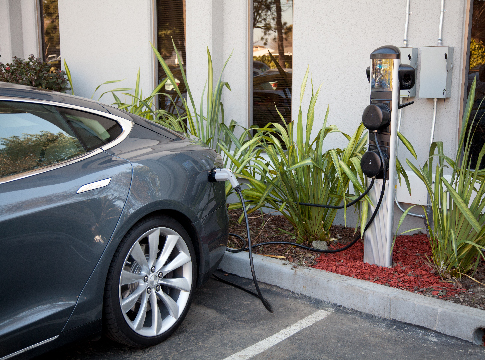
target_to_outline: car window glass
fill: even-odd
[[[36,104],[9,102],[0,102],[0,178],[14,175],[44,167],[81,155],[86,151],[65,120],[54,107]]]
[[[99,147],[117,138],[121,134],[122,130],[121,126],[116,121],[88,113],[71,109],[59,109],[59,110],[82,143],[86,150],[89,151]]]

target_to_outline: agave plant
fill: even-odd
[[[485,248],[485,170],[472,169],[470,151],[474,128],[475,116],[470,122],[470,117],[475,95],[476,80],[471,88],[463,117],[462,128],[458,149],[454,159],[444,156],[443,142],[433,142],[430,148],[428,161],[420,169],[407,160],[410,167],[426,186],[429,196],[432,213],[431,218],[427,219],[429,236],[432,252],[432,259],[441,276],[459,276],[475,270],[481,258],[485,258],[482,252]],[[477,164],[480,164],[485,154],[485,143],[479,154]],[[448,167],[452,170],[451,178],[448,182],[443,170]],[[433,160],[437,160],[436,166]]]
[[[255,136],[244,144],[233,155],[225,147],[223,150],[236,166],[239,176],[247,180],[248,186],[243,193],[249,205],[249,213],[265,207],[281,212],[296,229],[298,242],[329,239],[328,231],[334,220],[337,210],[303,206],[298,203],[302,202],[335,205],[344,204],[354,198],[348,191],[350,182],[354,184],[357,196],[365,190],[365,179],[360,168],[360,159],[366,143],[363,125],[359,126],[355,133],[351,136],[342,133],[334,126],[327,126],[328,108],[323,125],[316,136],[312,141],[311,136],[315,118],[315,107],[320,88],[316,92],[312,91],[309,109],[306,115],[306,126],[303,122],[302,101],[308,77],[308,69],[301,86],[300,105],[297,123],[291,122],[285,126],[275,123],[256,130]],[[342,134],[348,145],[343,149],[332,149],[324,152],[324,141],[330,133]]]
[[[225,156],[224,165],[225,167],[229,167],[239,177],[243,177],[247,179],[254,179],[260,177],[259,169],[265,166],[264,163],[265,159],[263,156],[264,149],[262,146],[262,133],[258,132],[253,138],[251,129],[245,129],[238,139],[234,134],[234,129],[223,124],[222,127],[225,134],[224,138],[227,140],[219,142],[219,146]],[[240,203],[228,205],[230,209],[240,207]],[[231,187],[229,183],[226,186],[226,195],[230,193]],[[259,166],[254,166],[256,164]]]
[[[230,147],[230,137],[227,136],[224,126],[233,130],[236,126],[236,122],[232,119],[228,126],[225,125],[223,104],[221,100],[222,96],[222,92],[224,88],[231,90],[228,83],[222,81],[222,74],[230,58],[227,59],[220,74],[219,79],[214,86],[214,78],[211,54],[207,47],[208,63],[208,79],[203,91],[198,112],[183,68],[183,61],[174,43],[174,50],[175,50],[185,88],[188,96],[184,96],[176,84],[176,79],[168,66],[156,48],[152,46],[153,50],[167,77],[165,80],[170,82],[177,93],[177,101],[182,102],[186,114],[187,122],[187,126],[186,133],[197,138],[203,143],[219,152],[220,152],[219,141]],[[204,95],[206,95],[205,108],[204,112]],[[188,97],[189,102],[185,99]]]

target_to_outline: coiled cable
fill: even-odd
[[[234,188],[240,199],[243,209],[246,224],[247,240],[247,247],[236,249],[225,248],[227,252],[234,253],[238,253],[244,251],[249,251],[250,265],[253,280],[257,293],[257,294],[238,285],[223,279],[215,275],[213,275],[216,279],[222,282],[236,287],[250,294],[259,298],[268,311],[273,312],[271,305],[263,296],[259,288],[254,269],[252,249],[261,246],[276,244],[283,244],[295,246],[311,251],[321,253],[334,253],[346,250],[355,244],[361,237],[359,233],[357,233],[353,241],[341,248],[324,250],[305,246],[300,244],[281,241],[266,242],[252,245],[250,234],[249,223],[244,199],[242,195],[240,185]],[[362,236],[372,223],[380,207],[385,191],[386,174],[387,170],[385,166],[384,157],[381,149],[379,145],[376,132],[374,135],[382,165],[383,178],[383,182],[379,199],[373,212],[362,233]],[[371,184],[364,193],[346,206],[350,206],[354,204],[368,193],[374,184],[374,178],[372,178]],[[344,208],[317,204],[300,203],[299,205],[332,208]],[[236,234],[230,233],[228,234],[244,241],[242,237]]]

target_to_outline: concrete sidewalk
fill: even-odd
[[[427,328],[448,335],[472,342],[478,345],[483,345],[482,338],[485,334],[485,311],[393,288],[316,269],[303,267],[295,267],[292,263],[259,255],[254,255],[254,265],[258,281],[273,285],[331,303],[384,318],[391,319]],[[252,278],[249,264],[248,252],[244,252],[235,254],[226,252],[219,268],[226,272],[246,278]]]

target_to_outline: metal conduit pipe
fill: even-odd
[[[404,39],[403,41],[404,47],[408,47],[408,35],[409,17],[410,13],[411,15],[410,8],[410,0],[407,0],[406,9],[406,18],[405,22]],[[399,109],[398,118],[398,125],[397,130],[399,133],[400,129],[402,114],[402,109]],[[395,203],[399,209],[403,212],[405,212],[405,211],[399,202],[397,198],[397,193],[396,191],[395,198]],[[423,215],[413,213],[409,212],[408,215],[421,218],[425,218],[425,216]],[[399,148],[399,143],[397,145]]]
[[[428,225],[432,228],[433,222],[432,213],[432,209],[430,205],[430,196],[428,192],[427,199],[427,205],[426,212],[428,219],[424,219],[425,226],[428,233]],[[439,33],[437,45],[442,47],[443,43],[442,38],[442,33],[444,18],[444,0],[441,0],[441,10],[440,14]],[[430,138],[430,147],[433,141],[435,125],[436,121],[437,105],[437,98],[434,98],[433,113],[433,117],[431,133]]]
[[[408,47],[408,28],[409,22],[410,8],[410,0],[407,0],[406,11],[405,30],[404,35],[404,39],[403,44],[404,42],[404,47]]]
[[[445,13],[444,6],[444,0],[441,0],[441,12],[440,16],[439,33],[438,41],[437,45],[440,46],[442,46],[442,32],[444,16],[444,11]]]
[[[436,120],[437,110],[437,98],[434,98],[433,101],[434,101],[433,110],[433,116],[431,132],[430,139],[430,147],[432,143],[434,138],[434,133]]]

